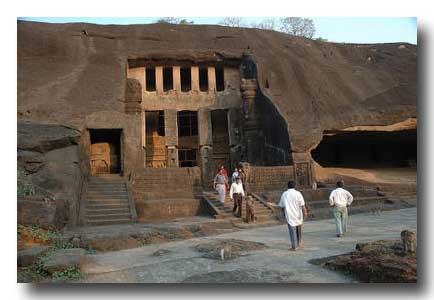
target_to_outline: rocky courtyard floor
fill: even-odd
[[[334,220],[306,221],[303,228],[304,246],[297,252],[288,252],[289,246],[288,231],[286,225],[250,229],[210,236],[146,246],[132,249],[87,255],[87,263],[84,269],[86,276],[81,282],[136,283],[233,283],[237,282],[256,283],[260,282],[281,283],[350,283],[355,281],[351,277],[311,264],[309,260],[343,254],[353,251],[357,243],[379,240],[400,240],[400,232],[406,229],[417,231],[417,208],[411,208],[372,214],[359,214],[350,216],[349,231],[345,237],[339,239],[335,235]]]

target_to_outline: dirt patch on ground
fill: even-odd
[[[260,250],[267,248],[263,243],[232,239],[225,240],[220,240],[215,242],[209,243],[205,243],[197,245],[193,248],[197,251],[203,253],[203,257],[214,259],[220,259],[224,260],[239,257],[242,253],[251,251]]]
[[[345,273],[352,276],[362,282],[389,283],[398,283],[402,282],[409,283],[413,283],[417,282],[417,258],[416,254],[412,254],[404,253],[401,241],[376,241],[376,242],[357,244],[356,251],[347,254],[310,261],[311,263],[321,265],[327,268]]]

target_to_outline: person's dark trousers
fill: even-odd
[[[296,226],[296,230],[297,242],[297,247],[301,245],[300,244],[302,240],[302,227],[303,226],[300,225]]]
[[[240,194],[238,201],[238,213],[237,215],[240,219],[242,216],[242,203],[243,199],[241,195]]]
[[[297,239],[297,232],[296,227],[294,227],[288,224],[289,235],[291,243],[292,249],[296,249],[298,243],[296,239]]]
[[[238,212],[236,214],[237,217],[240,217],[241,215],[242,206],[241,205],[243,200],[243,196],[242,198],[241,194],[233,194],[234,202],[234,207],[232,211],[234,214],[238,208]]]

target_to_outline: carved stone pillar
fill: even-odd
[[[164,110],[165,126],[166,149],[167,167],[178,167],[179,163],[178,154],[178,138],[177,115],[177,110]]]
[[[126,84],[125,104],[124,109],[126,114],[140,114],[141,112],[142,94],[142,87],[139,81],[139,80],[132,78],[128,78]]]
[[[255,110],[255,101],[256,97],[257,83],[256,79],[241,79],[241,88],[243,103],[244,125],[243,123],[244,135],[245,154],[243,155],[248,162],[257,164],[261,164],[263,159],[262,146],[263,146],[262,135],[259,128],[258,119]]]
[[[313,169],[312,160],[310,153],[298,153],[292,152],[292,156],[294,168],[294,177],[295,183],[297,187],[302,187],[307,188],[312,187],[313,181],[315,181]]]
[[[253,119],[255,116],[255,100],[257,87],[257,83],[256,79],[241,79],[241,88],[243,103],[243,111],[245,119]]]
[[[202,177],[202,182],[204,187],[211,187],[213,177],[212,170],[212,153],[213,149],[212,144],[212,134],[211,115],[211,111],[208,109],[199,109],[198,112],[199,134],[199,142],[200,162]]]

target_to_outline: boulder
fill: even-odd
[[[33,246],[27,249],[20,251],[18,251],[17,256],[17,265],[20,267],[26,267],[31,265],[35,263],[38,258],[39,257],[48,251],[51,248],[48,246],[37,245],[39,246]]]
[[[22,151],[26,149],[27,153],[34,152],[44,153],[56,149],[67,147],[73,145],[77,145],[81,135],[79,131],[65,126],[59,125],[44,124],[26,121],[19,121],[17,124],[18,135],[17,136],[17,148]]]
[[[43,269],[50,274],[61,271],[73,266],[77,267],[81,269],[86,262],[85,249],[79,248],[74,248],[70,249],[65,249],[57,251],[50,256],[44,263]]]

